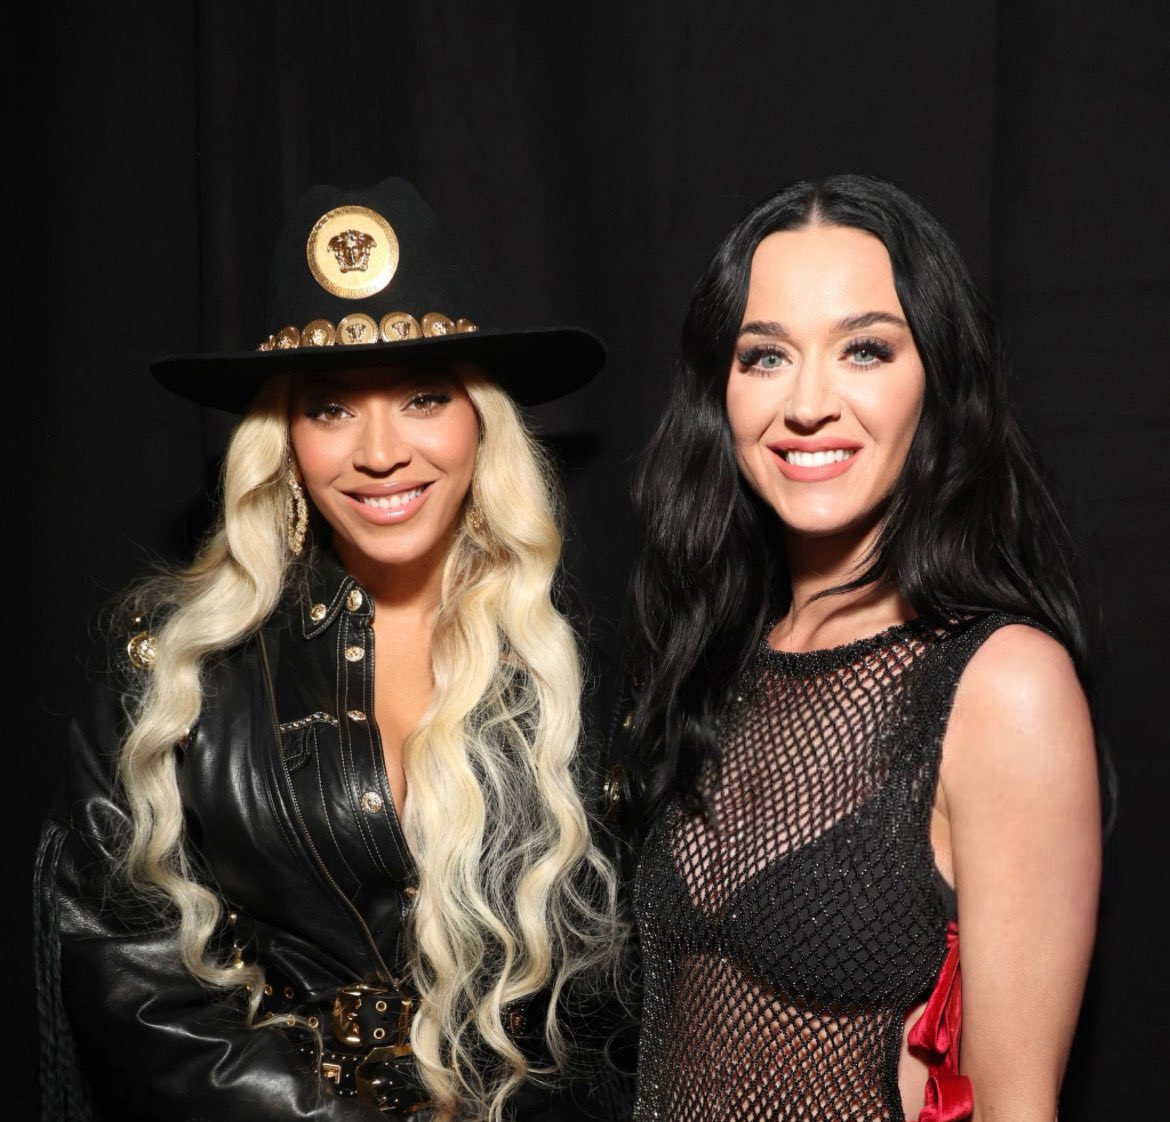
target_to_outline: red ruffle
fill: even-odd
[[[947,953],[935,986],[930,995],[922,1015],[910,1031],[908,1039],[909,1046],[929,1062],[929,1068],[924,1105],[917,1122],[961,1122],[970,1118],[974,1103],[970,1080],[958,1071],[962,1010],[958,928],[953,921],[948,923],[946,931]]]

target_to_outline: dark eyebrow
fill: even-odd
[[[846,334],[879,324],[886,324],[905,329],[909,327],[905,320],[891,313],[882,311],[870,311],[846,317],[836,323],[833,328],[833,335]],[[787,330],[779,321],[752,321],[742,325],[738,337],[751,334],[787,339],[791,338]]]
[[[860,314],[846,317],[838,322],[834,328],[834,334],[845,334],[879,324],[886,324],[905,329],[909,326],[904,319],[889,312],[877,311],[870,311]]]
[[[789,335],[786,328],[780,323],[776,321],[754,321],[743,324],[739,332],[739,337],[749,334],[753,334],[777,337],[787,339]]]

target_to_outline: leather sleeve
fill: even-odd
[[[575,1014],[576,1024],[573,1034],[584,1047],[594,1069],[562,1092],[563,1099],[551,1101],[550,1114],[533,1113],[532,1120],[594,1119],[618,1122],[631,1117],[634,1099],[638,1025],[631,1009],[637,1004],[638,953],[636,939],[631,931],[619,969],[622,997],[604,991],[587,998]],[[629,703],[624,681],[616,666],[596,643],[586,646],[586,680],[582,709],[583,736],[578,778],[597,844],[617,869],[619,877],[619,908],[626,920],[632,924],[631,887],[632,852],[621,831],[621,790],[620,753],[616,744]]]
[[[159,1119],[168,1122],[373,1119],[383,1117],[373,1108],[353,1100],[329,1097],[282,1031],[247,1027],[242,1002],[205,989],[181,967],[172,926],[121,887],[114,871],[119,840],[129,821],[113,782],[114,756],[123,724],[121,692],[111,680],[93,692],[87,711],[72,724],[63,795],[43,834],[37,869],[38,1002],[42,1025],[43,1118],[61,1119]]]

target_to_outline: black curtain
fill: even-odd
[[[100,6],[65,2],[7,7],[7,221],[8,447],[10,699],[11,736],[0,761],[11,817],[8,942],[10,1034],[6,1100],[19,1118],[35,1112],[33,999],[26,904],[37,823],[49,802],[101,603],[155,562],[188,557],[207,520],[207,497],[231,419],[171,399],[148,379],[147,361],[168,352],[249,347],[279,325],[264,321],[266,263],[286,208],[311,183],[363,186],[395,173],[414,181],[494,288],[503,323],[585,323],[609,342],[610,367],[588,390],[540,411],[537,421],[563,457],[572,518],[567,566],[602,643],[612,645],[631,548],[627,493],[631,462],[659,412],[687,292],[720,236],[750,202],[789,181],[846,169],[886,175],[912,191],[951,228],[993,300],[1014,351],[1017,401],[1088,558],[1110,641],[1099,673],[1098,724],[1117,766],[1117,823],[1108,848],[1098,952],[1064,1094],[1064,1122],[1150,1114],[1161,1099],[1166,1032],[1164,861],[1170,741],[1158,698],[1166,666],[1170,397],[1168,391],[1168,9],[1156,0],[1112,4],[1034,0],[909,3],[657,0],[573,4],[274,0],[144,3]]]

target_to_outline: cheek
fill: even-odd
[[[918,428],[922,413],[924,398],[924,380],[920,378],[908,387],[898,412],[898,418],[903,452],[907,451]]]
[[[478,416],[468,401],[465,408],[454,410],[444,417],[441,424],[425,430],[421,438],[420,450],[433,463],[453,475],[470,477],[474,469],[479,443],[479,427]]]
[[[770,395],[761,387],[751,385],[744,377],[733,375],[729,382],[725,398],[728,421],[733,441],[737,447],[758,442],[767,431],[776,414]]]
[[[289,427],[289,452],[303,476],[318,458],[318,442],[313,440],[311,430],[303,425],[298,425],[295,419]]]
[[[336,459],[335,443],[319,431],[306,424],[298,424],[295,420],[290,426],[289,437],[290,449],[294,459],[306,484],[311,486],[318,478],[329,473],[332,461]]]
[[[853,394],[852,410],[876,439],[903,451],[908,448],[918,426],[924,399],[924,380],[920,372],[908,371],[896,379],[874,380],[865,393]]]
[[[768,455],[763,449],[762,442],[777,414],[767,395],[757,387],[744,383],[743,379],[733,377],[729,384],[726,396],[727,417],[735,458],[740,471],[749,486],[758,494],[763,494],[768,480],[767,465],[763,462]]]

